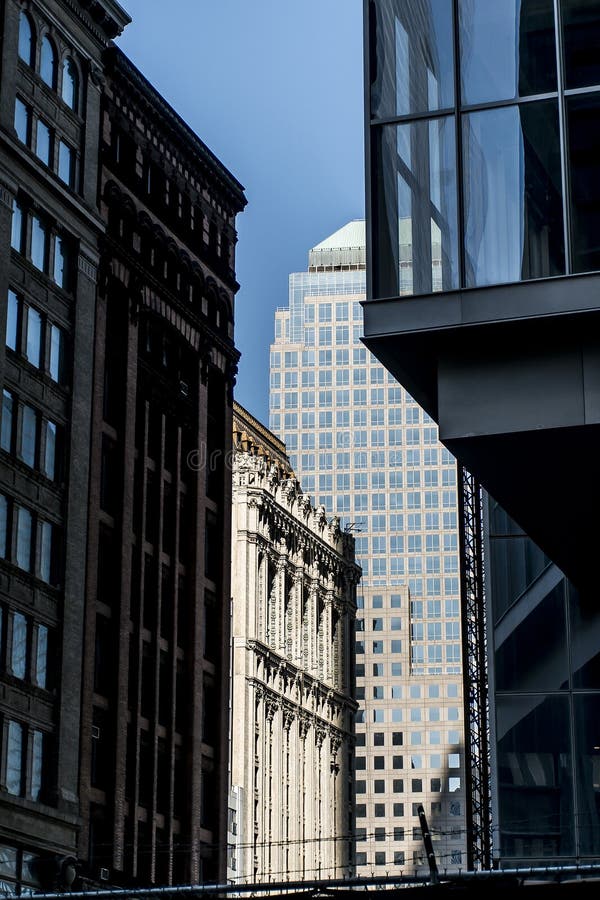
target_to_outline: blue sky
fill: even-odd
[[[238,218],[237,276],[241,286],[236,305],[236,343],[242,354],[235,398],[266,423],[268,416],[268,351],[273,332],[273,310],[287,303],[288,273],[306,269],[308,249],[350,220],[364,216],[362,0],[169,0],[120,0],[133,20],[117,43],[245,187],[249,206]]]

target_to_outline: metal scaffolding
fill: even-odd
[[[463,467],[459,465],[459,523],[461,546],[461,606],[465,724],[465,756],[467,803],[467,865],[470,870],[490,869],[492,853],[492,833],[490,791],[490,746],[484,584],[483,571],[482,490],[475,478]]]

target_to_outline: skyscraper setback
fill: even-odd
[[[401,865],[405,872],[426,864],[416,808],[422,802],[433,828],[436,854],[443,867],[465,864],[465,794],[456,461],[439,442],[436,425],[361,343],[365,272],[364,222],[354,220],[310,250],[308,272],[290,274],[289,306],[277,310],[270,362],[270,428],[286,442],[291,463],[304,489],[328,515],[339,515],[342,527],[355,534],[357,559],[364,571],[358,594],[356,657],[357,696],[360,706],[356,724],[355,783],[356,863],[359,876]]]

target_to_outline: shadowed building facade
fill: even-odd
[[[242,187],[111,41],[130,20],[113,0],[7,3],[3,3],[0,176],[2,181],[2,346],[1,603],[0,782],[2,875],[11,891],[17,886],[61,886],[61,858],[76,857],[81,875],[96,881],[154,883],[217,880],[225,876],[231,476],[223,461],[231,442],[232,393],[238,357],[233,340],[235,216],[245,205]]]

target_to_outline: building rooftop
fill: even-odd
[[[309,252],[309,271],[334,271],[344,269],[364,269],[366,265],[365,246],[365,221],[361,219],[351,221],[315,246]]]

